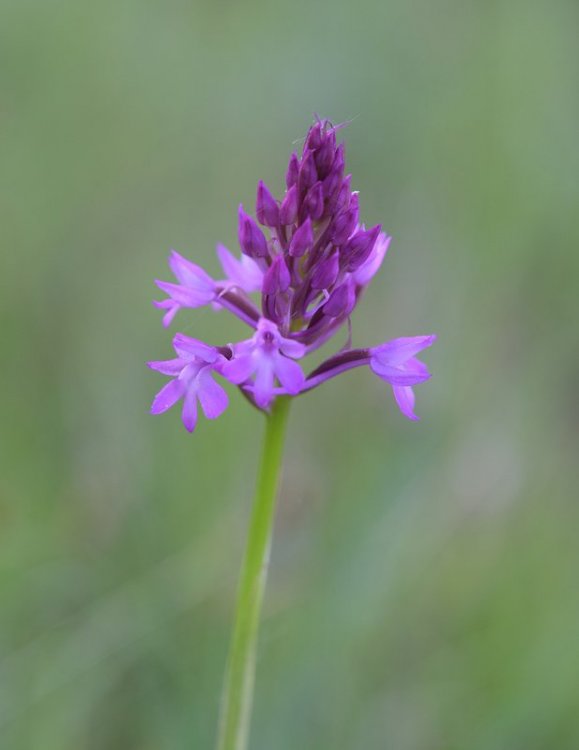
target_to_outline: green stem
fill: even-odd
[[[256,490],[239,586],[234,627],[223,691],[217,750],[246,750],[248,741],[255,672],[256,648],[261,607],[267,574],[272,535],[276,496],[282,459],[284,439],[290,401],[289,397],[278,397],[268,415]]]

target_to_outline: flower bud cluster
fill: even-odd
[[[242,253],[261,265],[265,272],[262,305],[263,315],[276,323],[284,334],[290,333],[310,351],[325,340],[342,325],[352,312],[361,294],[371,277],[366,270],[371,267],[377,269],[385,253],[389,240],[378,225],[368,229],[359,223],[359,194],[351,190],[351,175],[345,175],[344,144],[336,144],[336,129],[327,121],[318,121],[309,130],[300,155],[292,153],[286,173],[286,191],[281,201],[277,200],[263,181],[259,181],[256,200],[256,216],[263,229],[240,206],[238,236]]]

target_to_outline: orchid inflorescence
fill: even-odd
[[[413,386],[430,378],[429,370],[415,355],[435,341],[435,335],[398,338],[372,348],[352,348],[349,343],[305,376],[298,361],[327,342],[347,323],[360,298],[384,259],[391,238],[377,225],[367,230],[359,221],[359,193],[351,190],[351,175],[344,176],[344,143],[336,145],[336,127],[326,120],[317,120],[307,133],[300,158],[294,151],[290,158],[285,180],[287,189],[279,202],[261,180],[257,186],[256,220],[239,207],[238,238],[242,254],[239,259],[221,244],[216,247],[224,278],[214,280],[202,268],[172,250],[168,263],[178,283],[155,281],[168,298],[153,303],[166,312],[162,321],[167,327],[181,308],[195,308],[211,304],[216,309],[227,309],[254,330],[246,341],[214,347],[178,332],[173,339],[176,359],[149,362],[149,367],[171,377],[152,402],[151,413],[160,414],[183,398],[182,420],[191,433],[196,427],[198,401],[207,419],[218,418],[228,406],[228,395],[214,378],[215,374],[240,387],[247,398],[258,408],[267,412],[278,395],[297,396],[350,369],[364,365],[393,387],[394,396],[403,415],[415,420]],[[253,293],[261,294],[261,310],[252,297]]]

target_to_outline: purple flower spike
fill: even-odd
[[[183,420],[190,431],[195,427],[198,400],[208,417],[217,416],[227,405],[224,391],[212,378],[216,372],[240,387],[245,396],[258,408],[266,411],[277,396],[302,394],[351,369],[366,366],[392,386],[400,411],[409,418],[415,420],[413,386],[431,377],[427,367],[415,356],[435,341],[434,335],[397,339],[373,348],[352,348],[351,316],[383,262],[391,239],[378,225],[366,229],[360,218],[359,194],[351,188],[351,175],[345,175],[345,145],[335,143],[339,127],[318,118],[307,133],[301,155],[291,154],[286,174],[286,192],[278,202],[262,180],[257,184],[256,221],[239,206],[238,231],[241,258],[220,244],[216,251],[225,276],[214,281],[204,270],[173,251],[169,263],[178,283],[156,282],[169,297],[153,304],[164,310],[164,325],[168,325],[178,310],[209,304],[233,313],[253,330],[250,338],[217,349],[180,335],[173,340],[179,358],[149,365],[173,378],[154,400],[153,413],[164,411],[179,399],[184,398]],[[339,333],[348,324],[348,342],[305,377],[297,360],[323,346]],[[251,297],[258,292],[260,301]]]
[[[233,383],[246,385],[247,390],[252,391],[256,404],[262,408],[267,408],[276,394],[275,378],[279,381],[283,393],[297,395],[303,386],[305,378],[300,366],[294,359],[302,357],[305,353],[305,346],[282,336],[277,326],[269,320],[264,318],[259,321],[255,335],[249,340],[233,345],[233,358],[223,366],[223,375]],[[254,382],[249,381],[254,375]]]
[[[264,235],[253,218],[244,212],[241,204],[238,211],[238,239],[242,252],[252,258],[262,258],[268,256],[268,248],[266,239]]]
[[[399,407],[404,415],[413,420],[419,419],[414,412],[414,395],[411,387],[432,377],[426,365],[415,357],[420,351],[431,346],[436,339],[435,335],[401,338],[392,340],[370,350],[370,367],[375,374],[393,386],[394,394]]]
[[[150,410],[152,414],[160,414],[172,407],[178,400],[183,399],[182,420],[184,425],[189,432],[193,432],[197,422],[197,403],[199,402],[206,417],[211,420],[219,417],[228,406],[228,397],[223,387],[213,380],[213,372],[219,370],[226,358],[215,348],[181,334],[177,334],[172,341],[178,358],[170,360],[149,362],[148,366],[155,370],[173,378],[159,392],[154,399]]]

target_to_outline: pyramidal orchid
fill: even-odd
[[[225,309],[249,326],[245,340],[213,346],[177,333],[172,341],[177,358],[147,363],[153,369],[171,378],[152,401],[151,413],[158,414],[182,401],[182,422],[191,433],[197,425],[198,405],[209,420],[220,416],[228,406],[228,397],[219,380],[235,384],[255,407],[268,416],[259,476],[238,598],[236,618],[225,683],[218,742],[219,750],[245,750],[247,742],[255,666],[255,649],[286,420],[290,400],[351,369],[363,366],[391,386],[395,400],[403,416],[416,421],[414,387],[431,377],[427,367],[417,356],[436,340],[434,334],[397,338],[377,345],[355,348],[348,343],[307,373],[304,363],[311,354],[347,327],[351,341],[351,316],[385,257],[391,240],[379,224],[368,229],[360,220],[359,197],[345,171],[345,146],[336,142],[337,127],[319,118],[309,129],[300,153],[291,153],[285,177],[285,194],[277,199],[263,181],[258,182],[254,217],[240,205],[238,211],[239,257],[220,244],[216,251],[222,272],[216,279],[196,264],[172,250],[168,263],[175,280],[155,282],[166,297],[153,303],[164,312],[163,323],[168,327],[182,309],[212,305],[214,309]]]

